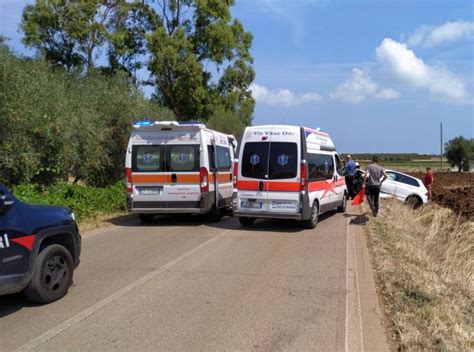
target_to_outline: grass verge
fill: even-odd
[[[118,182],[117,184],[103,188],[90,187],[76,184],[65,183],[61,183],[42,189],[35,185],[31,184],[24,184],[13,187],[12,192],[20,200],[30,203],[65,206],[71,208],[75,214],[76,218],[79,223],[87,222],[89,223],[95,219],[100,219],[112,214],[125,214],[125,203],[124,186],[123,182]]]
[[[417,210],[412,210],[395,200],[382,201],[380,216],[370,221],[368,227],[369,245],[373,254],[384,307],[392,328],[398,351],[411,351],[430,350],[437,351],[462,351],[473,350],[472,321],[474,307],[473,294],[474,222],[463,221],[449,210],[432,203]]]

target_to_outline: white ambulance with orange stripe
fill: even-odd
[[[314,228],[317,223],[319,214],[335,208],[342,212],[346,210],[347,190],[341,161],[336,151],[335,145],[328,134],[321,131],[299,126],[276,125],[246,127],[240,148],[239,160],[235,168],[234,181],[234,188],[236,195],[233,204],[234,216],[238,216],[242,225],[249,226],[258,218],[279,218],[300,220],[305,228]]]
[[[140,219],[144,222],[152,222],[155,214],[168,214],[172,213],[191,214],[200,214],[207,213],[216,220],[232,207],[233,186],[232,182],[233,168],[233,163],[237,142],[234,136],[221,133],[207,128],[203,123],[182,123],[166,121],[135,121],[127,149],[125,167],[127,199],[127,207],[130,212],[139,214]]]

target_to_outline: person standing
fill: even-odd
[[[432,199],[432,187],[434,179],[433,174],[430,167],[427,167],[426,170],[426,174],[424,180],[424,184],[428,192],[428,201],[431,201]]]
[[[379,199],[380,189],[382,182],[388,177],[385,171],[382,167],[378,165],[378,159],[375,155],[372,159],[372,163],[368,165],[365,175],[363,188],[364,186],[366,189],[366,194],[369,205],[373,216],[376,217],[378,213],[379,209]]]
[[[349,197],[352,198],[355,196],[354,191],[354,184],[353,186],[354,179],[354,175],[356,170],[356,166],[353,160],[352,159],[351,155],[347,155],[346,157],[345,164],[345,179],[346,185],[348,189]]]

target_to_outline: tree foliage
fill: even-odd
[[[106,185],[114,183],[122,177],[125,150],[133,120],[142,117],[147,117],[161,120],[172,119],[174,115],[167,109],[162,108],[145,99],[137,88],[131,85],[127,75],[123,73],[112,76],[105,76],[95,71],[86,76],[78,73],[53,70],[50,63],[42,59],[24,59],[15,56],[3,45],[0,49],[0,60],[2,67],[0,78],[0,175],[0,182],[10,185],[28,182],[33,182],[46,185],[61,180],[82,180],[92,185]]]
[[[132,73],[141,68],[146,48],[145,34],[156,27],[156,17],[151,9],[141,1],[128,2],[124,0],[83,0],[79,1],[61,0],[38,0],[33,4],[27,5],[24,10],[21,27],[25,35],[23,41],[27,46],[39,49],[49,61],[63,67],[68,71],[75,70],[89,70],[98,66],[97,62],[101,55],[107,57],[108,64],[105,68],[107,72],[114,72],[120,69]]]
[[[466,168],[469,168],[469,162],[472,162],[474,159],[474,139],[467,139],[462,136],[460,136],[448,141],[445,145],[445,154],[448,160],[452,166],[457,166],[459,173]]]
[[[178,121],[195,119],[206,121],[218,111],[224,111],[238,117],[243,124],[251,124],[254,103],[249,87],[254,78],[254,72],[251,66],[253,60],[249,52],[252,41],[252,35],[244,30],[242,23],[231,16],[230,7],[234,4],[234,0],[157,0],[155,5],[161,24],[150,34],[148,47],[151,57],[149,68],[154,79],[157,97],[174,112]]]

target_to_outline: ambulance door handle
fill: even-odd
[[[172,183],[176,183],[177,181],[177,175],[174,173],[173,172],[171,179],[172,177]]]

